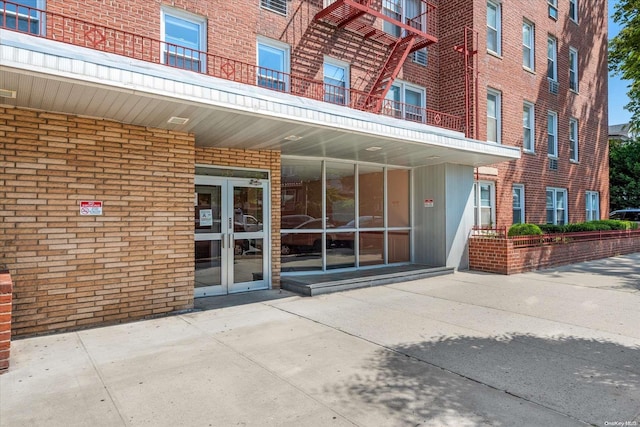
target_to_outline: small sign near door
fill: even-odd
[[[210,209],[202,209],[199,211],[200,221],[200,226],[205,226],[209,227],[213,225],[213,219],[212,210]]]
[[[430,208],[434,207],[434,200],[432,199],[424,199],[424,206],[425,208],[429,207]]]
[[[85,215],[94,216],[103,214],[103,201],[80,201],[80,215]]]

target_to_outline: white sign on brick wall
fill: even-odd
[[[80,201],[80,215],[85,215],[94,216],[103,214],[103,201]]]

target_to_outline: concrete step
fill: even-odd
[[[307,296],[314,296],[329,293],[360,288],[391,284],[401,282],[416,280],[448,274],[454,273],[454,267],[430,267],[428,268],[418,268],[410,271],[386,272],[378,274],[370,274],[371,270],[359,277],[351,277],[346,279],[342,279],[343,275],[335,273],[335,280],[326,280],[327,275],[318,275],[318,282],[314,282],[313,276],[307,275],[302,277],[290,276],[281,278],[281,287],[286,290]]]

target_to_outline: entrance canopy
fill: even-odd
[[[108,119],[130,124],[194,133],[197,146],[245,149],[279,150],[285,155],[327,157],[410,167],[448,163],[476,166],[487,165],[519,158],[520,149],[465,138],[462,133],[370,113],[191,72],[4,30],[0,30],[0,92],[10,96],[0,97],[0,104],[33,109]]]

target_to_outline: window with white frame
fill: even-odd
[[[592,221],[601,219],[600,218],[599,201],[599,192],[595,191],[586,191],[586,221]]]
[[[206,18],[185,11],[163,7],[161,10],[161,29],[163,52],[163,63],[179,68],[194,71],[205,72],[205,65],[202,56],[206,49]]]
[[[479,227],[489,228],[495,226],[495,186],[493,182],[474,182],[474,224]]]
[[[529,152],[535,152],[535,108],[534,104],[525,101],[523,105],[523,147],[524,151]]]
[[[567,190],[562,188],[546,187],[546,223],[551,224],[562,225],[568,223],[567,194]]]
[[[578,21],[578,0],[569,0],[569,18],[573,21],[577,23]]]
[[[524,185],[520,184],[514,184],[513,187],[513,224],[524,223],[525,221],[525,200]]]
[[[383,8],[383,13],[394,20],[405,23],[421,31],[427,32],[424,2],[420,0],[385,0],[382,2]],[[402,35],[402,28],[390,22],[383,21],[383,30],[387,33],[399,37]]]
[[[501,93],[492,89],[488,89],[487,94],[487,141],[490,142],[501,143]]]
[[[290,49],[288,45],[284,43],[260,37],[257,43],[257,62],[258,66],[257,75],[257,84],[262,87],[285,92],[289,90],[289,77]]]
[[[547,56],[548,60],[547,65],[547,78],[553,81],[557,81],[557,41],[554,37],[550,36],[548,37],[547,52]]]
[[[324,101],[336,104],[344,105],[348,104],[349,74],[349,64],[329,57],[325,57],[323,68],[324,96]]]
[[[578,72],[578,51],[574,48],[569,48],[569,86],[570,90],[577,92],[578,90],[578,83],[579,79]]]
[[[534,30],[534,26],[531,22],[523,21],[523,67],[529,70],[535,70],[535,45]]]
[[[569,141],[570,161],[575,162],[579,162],[578,145],[579,147],[578,140],[579,142],[578,135],[579,137],[578,130],[578,120],[572,117],[569,121]]]
[[[41,35],[44,31],[44,27],[40,10],[45,10],[45,0],[11,0],[11,4],[0,0],[0,28],[7,28],[35,35]]]
[[[548,11],[549,17],[555,20],[557,20],[558,16],[558,4],[557,0],[548,0]]]
[[[418,122],[424,122],[425,118],[426,93],[425,89],[396,79],[385,97],[385,103],[383,109],[383,114]]]
[[[558,117],[556,112],[550,111],[548,113],[547,127],[548,151],[548,156],[552,158],[558,158]]]
[[[499,55],[501,54],[501,8],[499,3],[489,1],[487,4],[487,50]]]
[[[286,16],[287,10],[287,0],[261,0],[260,3],[261,7]]]

